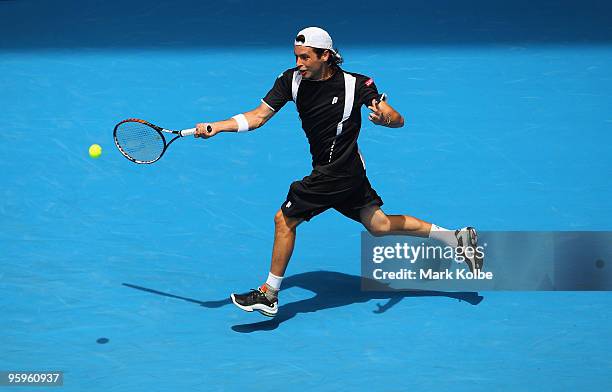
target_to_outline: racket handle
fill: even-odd
[[[182,137],[194,135],[196,131],[196,128],[190,128],[192,129],[187,129],[179,131],[180,136],[182,136]]]
[[[190,128],[192,129],[187,129],[179,131],[180,136],[184,137],[187,136],[191,136],[195,134],[196,130],[196,128]],[[212,128],[211,125],[208,125],[207,127],[207,131],[208,133],[212,132]]]

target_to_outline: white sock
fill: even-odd
[[[429,237],[440,241],[451,247],[458,247],[458,242],[454,230],[449,230],[436,225],[432,224],[430,233]]]
[[[275,290],[278,291],[280,288],[283,277],[279,277],[275,275],[270,272],[267,279],[266,284]]]

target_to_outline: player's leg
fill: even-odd
[[[432,228],[432,224],[411,216],[405,215],[388,215],[384,213],[380,207],[375,205],[367,207],[361,209],[359,214],[361,222],[368,231],[374,235],[387,235],[392,233],[422,237],[429,237]]]
[[[243,294],[231,294],[231,298],[235,305],[242,309],[250,312],[256,310],[265,315],[270,317],[275,316],[278,310],[278,292],[289,261],[291,257],[294,247],[296,235],[296,228],[302,221],[301,219],[288,217],[283,214],[281,209],[274,216],[275,229],[271,265],[267,280],[264,284],[257,289]]]
[[[270,273],[278,277],[283,277],[292,254],[294,247],[296,235],[296,228],[303,220],[285,216],[280,209],[275,215],[274,219],[275,227],[274,240],[271,264]],[[277,291],[280,287],[274,287]]]
[[[329,208],[333,202],[333,198],[324,197],[330,181],[322,173],[313,172],[299,181],[294,181],[291,185],[285,201],[274,217],[275,227],[274,240],[270,270],[266,282],[256,290],[243,294],[231,294],[231,300],[240,308],[247,311],[257,310],[267,316],[275,316],[278,310],[278,292],[294,247],[296,235],[296,227],[303,221],[307,221]],[[343,197],[340,193],[337,197]]]
[[[374,205],[363,208],[359,211],[360,221],[370,233],[376,236],[394,234],[433,238],[461,251],[470,270],[482,269],[483,260],[478,255],[476,251],[477,243],[477,234],[474,228],[468,227],[457,230],[448,230],[434,224],[426,222],[414,217],[405,215],[386,215],[379,206]]]
[[[261,289],[264,291],[269,300],[276,299],[284,276],[295,245],[296,231],[297,226],[303,221],[302,219],[289,217],[284,214],[282,210],[278,210],[274,218],[275,228],[274,239],[270,269],[267,280]]]

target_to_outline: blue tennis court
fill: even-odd
[[[178,140],[158,163],[138,166],[123,158],[113,145],[112,130],[117,121],[135,116],[169,128],[191,128],[198,122],[220,120],[256,107],[281,71],[294,66],[292,43],[295,32],[308,25],[325,26],[344,55],[345,69],[371,76],[407,120],[404,129],[375,127],[364,118],[360,141],[371,183],[383,199],[385,212],[409,214],[450,227],[472,225],[482,230],[611,231],[612,51],[611,6],[595,1],[472,3],[460,6],[451,1],[370,3],[253,4],[240,1],[207,4],[196,1],[108,3],[0,1],[0,191],[0,370],[64,370],[64,391],[270,390],[491,391],[553,390],[608,391],[612,388],[612,297],[609,292],[368,292],[360,290],[360,225],[331,210],[299,227],[295,251],[282,287],[279,315],[273,319],[234,308],[227,295],[262,284],[268,274],[274,227],[273,218],[293,181],[310,173],[308,145],[292,102],[262,128],[246,134],[224,134],[208,140]],[[97,142],[104,150],[99,160],[88,157],[87,148]]]

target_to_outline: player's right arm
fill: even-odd
[[[227,120],[211,123],[201,123],[196,125],[196,137],[209,138],[221,132],[236,132],[256,129],[262,126],[277,112],[288,102],[292,100],[292,80],[294,69],[289,69],[278,76],[273,86],[263,99],[260,105],[255,109],[248,112],[239,114]],[[207,128],[210,124],[212,131],[207,133]]]
[[[221,132],[238,132],[239,128],[240,128],[239,119],[235,119],[234,117],[226,120],[210,123],[198,123],[196,126],[196,130],[195,137],[209,138]],[[254,130],[264,125],[276,113],[269,106],[262,102],[258,107],[250,111],[243,113],[244,119],[248,125],[248,130]],[[207,128],[210,124],[212,131],[208,133]]]

